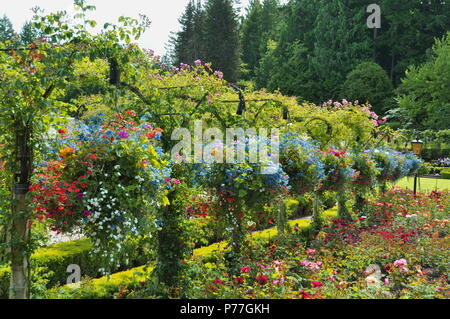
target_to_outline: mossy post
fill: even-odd
[[[322,207],[320,194],[317,192],[314,193],[313,202],[313,210],[311,226],[311,232],[312,236],[314,236],[319,233],[322,227],[322,222],[323,224],[321,213]]]
[[[10,243],[11,261],[11,277],[9,299],[26,299],[28,296],[28,255],[27,249],[29,236],[28,224],[29,214],[29,210],[26,196],[30,182],[32,157],[32,148],[30,147],[31,133],[30,125],[22,125],[21,121],[17,121],[15,136],[16,140],[14,176],[13,197],[13,204],[11,218],[11,239]]]
[[[284,237],[286,222],[286,204],[285,200],[282,199],[280,202],[278,215],[277,226],[278,237],[279,241],[282,241]]]
[[[179,186],[174,186],[167,196],[170,204],[162,208],[158,216],[161,224],[161,228],[158,233],[157,264],[155,268],[157,279],[163,291],[168,291],[169,297],[177,297],[180,293],[179,289],[182,285],[180,284],[183,278],[184,269],[186,269],[185,260],[191,252],[190,244],[186,238],[185,223],[185,214],[183,208],[183,193]]]
[[[338,212],[338,217],[342,219],[347,220],[351,219],[351,214],[347,207],[347,204],[348,198],[346,195],[345,190],[341,190],[337,192]]]
[[[366,200],[361,194],[356,194],[355,196],[355,200],[353,208],[355,213],[360,214],[364,213],[365,210]]]

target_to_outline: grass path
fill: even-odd
[[[450,190],[450,179],[423,178],[419,178],[417,188],[418,191],[421,192],[437,190]],[[414,177],[405,177],[400,180],[393,185],[396,186],[412,190],[414,186]]]
[[[152,270],[153,266],[147,266],[146,271],[145,270],[145,266],[140,266],[124,271],[115,273],[109,276],[106,276],[92,280],[92,283],[95,288],[95,294],[97,298],[107,297],[113,292],[117,291],[119,286],[135,281],[141,281],[145,280],[145,273]],[[208,256],[219,250],[224,250],[227,244],[224,240],[217,243],[196,249],[194,249],[193,254],[195,256]],[[260,238],[268,240],[278,235],[276,226],[268,229],[257,231],[249,235],[250,238]],[[309,226],[312,218],[308,217],[287,221],[293,227],[297,225],[300,228],[305,228]],[[58,294],[62,289],[66,291],[75,290],[79,287],[80,283],[73,284],[70,284],[60,288],[51,289]],[[337,215],[337,208],[335,207],[322,213],[324,217],[331,217]]]

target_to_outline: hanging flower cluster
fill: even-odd
[[[125,248],[129,236],[136,236],[144,229],[148,230],[154,224],[151,219],[155,208],[168,202],[165,195],[170,174],[168,163],[163,158],[162,150],[156,145],[162,131],[146,123],[140,123],[133,112],[129,111],[117,115],[117,120],[106,122],[100,114],[85,123],[79,123],[72,132],[61,128],[58,132],[59,136],[53,143],[54,149],[49,151],[49,161],[41,165],[37,180],[30,188],[38,220],[48,220],[52,230],[59,232],[70,232],[79,228],[94,241],[94,252],[108,258],[108,264],[116,266],[119,262],[119,257],[127,258]]]
[[[224,220],[227,227],[227,232],[231,234],[230,242],[236,257],[245,238],[246,228],[254,224],[251,213],[253,212],[262,211],[264,206],[272,202],[283,192],[288,190],[289,178],[283,170],[281,165],[272,161],[269,155],[266,159],[259,157],[257,163],[251,163],[249,145],[256,146],[260,152],[263,146],[268,150],[267,154],[271,154],[271,140],[260,138],[255,138],[250,141],[237,141],[232,145],[228,145],[220,143],[208,144],[205,149],[210,149],[213,155],[217,152],[226,152],[228,147],[234,147],[239,144],[245,142],[244,161],[231,163],[205,163],[196,167],[203,172],[197,175],[202,177],[202,181],[203,185],[212,190],[215,194],[220,214],[219,218]]]
[[[356,171],[351,167],[352,163],[351,159],[346,152],[339,152],[335,150],[330,150],[327,152],[322,152],[321,159],[325,167],[325,177],[322,181],[321,185],[319,185],[319,191],[340,191],[344,190],[347,185],[354,179]]]
[[[290,185],[293,191],[301,194],[313,191],[319,183],[325,176],[325,166],[321,159],[321,155],[318,146],[313,142],[308,141],[306,137],[302,137],[297,134],[288,133],[283,136],[280,147],[280,161],[284,170],[289,176]]]
[[[414,154],[410,153],[401,153],[390,149],[384,148],[378,149],[369,149],[364,151],[364,153],[369,155],[376,163],[377,168],[381,171],[377,178],[379,183],[384,183],[388,181],[396,181],[401,178],[413,174],[417,171],[421,164],[421,160],[417,158]]]
[[[356,173],[352,182],[352,186],[353,190],[358,194],[364,195],[366,193],[371,191],[375,186],[377,182],[377,177],[380,173],[380,170],[376,166],[375,162],[368,154],[364,153],[352,153],[350,155],[353,169],[355,169]]]

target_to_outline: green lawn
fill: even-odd
[[[417,191],[431,191],[436,189],[441,190],[450,190],[450,179],[444,179],[424,178],[418,178]],[[414,177],[407,177],[400,180],[393,185],[412,190],[414,186]]]

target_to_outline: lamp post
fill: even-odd
[[[424,142],[420,140],[419,135],[418,133],[415,140],[411,141],[411,145],[413,153],[417,156],[420,157],[423,147]],[[416,172],[414,178],[414,196],[416,195],[417,187],[418,172]]]

